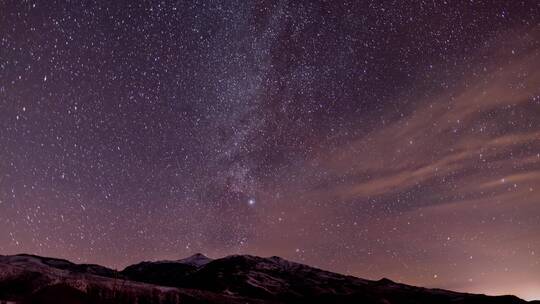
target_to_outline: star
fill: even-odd
[[[150,1],[136,4],[95,1],[74,6],[64,1],[39,1],[39,12],[25,1],[1,1],[0,58],[0,255],[27,252],[120,267],[159,255],[176,260],[197,251],[217,256],[240,253],[297,258],[329,270],[370,277],[394,276],[404,282],[442,287],[469,286],[468,292],[494,291],[524,295],[514,281],[536,287],[540,248],[535,231],[540,231],[540,152],[539,80],[540,56],[540,7],[531,1],[499,1],[493,6],[484,1],[419,1],[403,2],[369,1],[370,5],[359,5],[357,0],[327,1],[224,1],[218,5],[201,1]],[[473,280],[475,284],[466,284],[471,273],[493,273]],[[512,271],[488,269],[503,261]]]

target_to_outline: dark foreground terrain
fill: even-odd
[[[448,303],[524,304],[529,303],[514,296],[490,296],[461,293],[436,289],[429,289],[399,284],[387,279],[372,281],[325,271],[285,260],[278,257],[264,258],[245,255],[230,256],[214,260],[208,258],[200,253],[186,259],[175,261],[143,262],[126,268],[121,272],[97,265],[75,264],[65,260],[28,255],[0,256],[0,303],[34,304],[45,303],[73,304],[78,303],[116,303],[158,304],[181,303],[374,303],[380,304],[431,303],[443,304]]]

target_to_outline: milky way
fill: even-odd
[[[538,1],[403,2],[333,1],[151,1],[6,1],[0,1],[0,254],[31,253],[120,268],[139,260],[178,259],[200,251],[212,257],[243,253],[265,256],[275,255],[331,270],[372,279],[384,277],[410,284],[492,294],[516,294],[527,299],[540,298],[540,5]]]

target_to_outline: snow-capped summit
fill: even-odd
[[[212,261],[214,259],[209,258],[203,254],[199,253],[198,253],[186,258],[178,260],[178,262],[189,265],[197,267],[200,267]]]

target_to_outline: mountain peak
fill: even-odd
[[[201,253],[196,253],[189,257],[190,258],[194,258],[192,257],[201,258],[208,258],[207,256]]]
[[[214,260],[210,258],[201,253],[195,253],[193,255],[183,259],[178,260],[178,262],[180,262],[184,264],[192,265],[193,266],[200,267]]]

